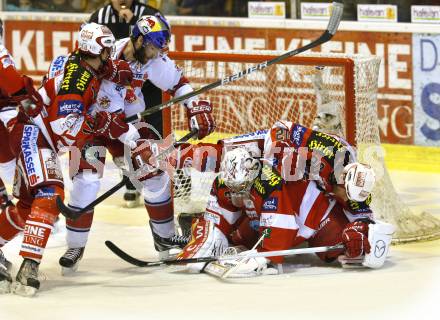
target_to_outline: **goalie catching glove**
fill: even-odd
[[[361,221],[356,221],[348,224],[345,228],[342,233],[342,241],[346,248],[345,255],[349,258],[356,258],[366,254],[370,253],[370,244],[368,240],[368,233],[369,227],[367,222]]]
[[[198,130],[197,138],[202,139],[207,136],[214,131],[216,125],[214,119],[212,115],[212,106],[210,102],[206,100],[199,100],[195,101],[191,101],[187,106],[187,111],[188,125],[191,130],[195,129]]]

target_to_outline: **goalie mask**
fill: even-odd
[[[344,169],[343,173],[344,177],[344,184],[346,192],[348,199],[359,202],[365,201],[368,197],[373,189],[375,181],[375,174],[371,167],[367,165],[355,162],[347,165]]]
[[[224,181],[226,186],[234,193],[245,193],[249,191],[254,181],[258,176],[261,166],[259,160],[252,157],[251,155],[246,149],[239,147],[227,152],[222,162],[221,169],[221,177]]]

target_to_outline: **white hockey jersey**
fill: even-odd
[[[102,81],[100,90],[98,94],[96,108],[101,111],[116,112],[124,110],[127,117],[128,117],[145,110],[144,98],[141,89],[146,80],[150,81],[157,87],[164,91],[168,91],[175,90],[175,96],[180,96],[189,92],[193,91],[190,85],[186,83],[177,88],[180,83],[183,76],[182,70],[165,54],[159,54],[158,57],[149,60],[145,65],[137,61],[127,61],[129,64],[133,73],[133,80],[132,85],[137,99],[133,101],[129,101],[125,100],[127,89],[107,80]],[[112,59],[120,59],[127,44],[131,38],[124,38],[116,42]],[[184,101],[185,104],[190,101]]]

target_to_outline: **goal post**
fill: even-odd
[[[288,58],[280,63],[204,93],[202,97],[208,99],[212,102],[217,125],[216,132],[203,141],[215,143],[219,139],[269,128],[278,120],[283,119],[299,123],[310,127],[318,111],[322,96],[318,97],[316,86],[317,81],[328,100],[335,102],[339,106],[342,129],[342,134],[349,143],[357,147],[360,161],[372,165],[378,175],[378,180],[373,191],[373,201],[371,205],[377,218],[394,224],[397,230],[394,236],[394,242],[403,242],[436,238],[440,237],[440,222],[427,213],[413,214],[397,195],[386,168],[380,143],[379,124],[377,113],[377,93],[380,58],[375,56],[336,54],[307,53]],[[169,56],[183,69],[185,75],[194,87],[198,88],[240,71],[262,61],[271,59],[283,53],[275,51],[217,51],[213,52],[170,52]],[[175,189],[175,212],[199,212],[204,211],[214,174],[202,173],[191,170],[191,176],[187,177],[181,172],[177,174]],[[188,130],[186,116],[183,108],[175,106],[164,111],[164,135],[173,132],[180,136]]]

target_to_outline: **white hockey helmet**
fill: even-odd
[[[371,167],[361,163],[355,162],[351,163],[344,167],[343,173],[345,177],[344,180],[344,184],[347,196],[351,200],[359,202],[362,202],[366,200],[372,191],[375,183],[375,174]]]
[[[81,52],[92,56],[96,56],[100,55],[105,48],[109,48],[111,50],[114,48],[115,38],[110,29],[106,26],[101,25],[96,23],[88,23],[84,24],[79,32],[78,41],[78,47]]]
[[[258,176],[261,166],[260,161],[252,157],[250,153],[243,147],[238,147],[226,153],[221,165],[221,177],[224,181],[226,186],[232,191],[236,193],[248,192],[254,181]]]

